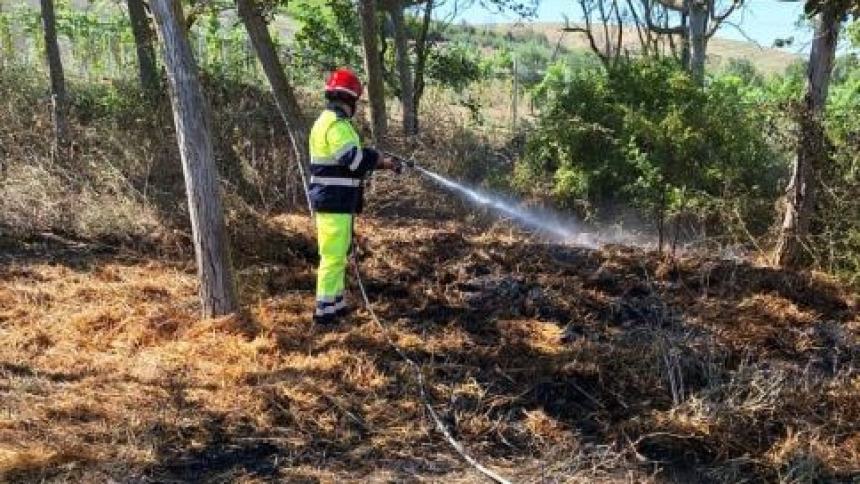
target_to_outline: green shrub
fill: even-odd
[[[462,90],[472,83],[482,78],[484,74],[480,62],[480,54],[473,48],[464,44],[454,44],[431,50],[428,55],[427,70],[428,80],[436,84],[451,88],[458,92]]]
[[[293,3],[291,7],[292,16],[302,25],[294,36],[295,65],[307,71],[313,71],[341,66],[352,66],[360,71],[362,64],[359,48],[361,44],[359,23],[352,2],[341,0],[327,0],[323,3],[305,0]]]
[[[750,59],[742,59],[730,58],[725,67],[722,69],[721,76],[726,77],[732,76],[738,78],[743,85],[752,86],[762,86],[765,82],[764,76],[760,73]]]
[[[826,125],[831,153],[830,163],[823,172],[817,214],[812,227],[813,238],[808,250],[818,268],[840,275],[856,286],[860,285],[860,114],[860,66],[852,55],[839,59],[837,72],[829,95]]]
[[[524,86],[530,87],[535,85],[542,79],[544,72],[549,65],[550,59],[552,53],[548,45],[537,42],[533,40],[519,46],[515,51],[517,58],[517,73]]]
[[[744,104],[745,84],[736,75],[715,79],[707,89],[701,89],[673,61],[641,61],[623,63],[609,72],[598,67],[586,65],[574,68],[562,63],[554,65],[534,91],[536,102],[542,108],[537,126],[529,140],[524,157],[517,166],[515,181],[520,190],[535,194],[550,193],[552,202],[567,208],[588,206],[594,211],[581,215],[601,215],[601,207],[634,207],[661,223],[668,215],[694,210],[704,217],[712,215],[719,201],[757,200],[765,203],[746,204],[739,209],[750,211],[769,209],[752,217],[761,231],[769,225],[772,211],[769,206],[776,197],[780,178],[785,176],[786,162],[768,144],[765,118],[755,107]]]

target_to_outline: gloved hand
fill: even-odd
[[[404,165],[403,161],[402,161],[397,158],[387,154],[381,153],[382,161],[378,168],[387,169],[392,171],[399,176],[403,171]]]

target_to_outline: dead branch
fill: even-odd
[[[599,47],[593,34],[591,20],[591,9],[586,6],[586,0],[579,0],[580,7],[582,8],[586,24],[586,28],[571,25],[568,18],[564,15],[565,25],[562,29],[562,32],[572,32],[585,34],[588,40],[591,49],[600,59],[605,65],[609,62]]]
[[[714,0],[710,0],[709,5],[709,11],[712,25],[706,34],[707,38],[711,38],[725,21],[743,4],[743,0],[732,0],[732,4],[721,14],[716,14],[716,6]]]
[[[642,0],[642,4],[645,10],[644,19],[649,30],[661,35],[683,35],[686,33],[683,25],[674,27],[662,26],[658,25],[654,22],[653,11],[653,0]],[[665,8],[681,11],[684,11],[681,9],[669,8],[662,0],[655,0]]]

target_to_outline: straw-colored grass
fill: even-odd
[[[504,242],[458,224],[368,218],[359,225],[367,248],[363,264],[370,293],[394,340],[423,365],[433,403],[468,449],[492,467],[522,482],[569,481],[683,480],[694,471],[728,482],[740,475],[766,479],[844,479],[860,471],[860,379],[856,376],[858,320],[852,301],[827,279],[717,261],[684,260],[667,265],[656,256],[628,250],[589,251],[540,244],[518,235]],[[45,256],[61,248],[49,245],[38,252],[20,246],[0,267],[0,475],[11,481],[212,481],[216,482],[313,481],[480,481],[452,453],[426,418],[411,374],[363,311],[329,332],[311,326],[313,258],[299,256],[283,264],[259,263],[240,267],[246,316],[199,321],[193,268],[183,260],[149,258],[126,252],[99,253],[82,246],[60,258]],[[271,219],[270,225],[302,239],[312,235],[303,215]]]
[[[428,419],[412,373],[363,310],[330,331],[312,326],[315,244],[311,221],[303,214],[269,215],[296,191],[295,177],[277,168],[287,143],[261,126],[278,118],[259,115],[256,137],[239,146],[268,147],[266,156],[254,150],[227,158],[261,172],[262,190],[240,191],[238,177],[225,177],[225,203],[244,314],[201,321],[175,146],[154,113],[145,132],[119,130],[110,118],[76,131],[76,151],[70,163],[52,162],[46,149],[47,123],[34,127],[21,102],[0,104],[0,139],[6,152],[0,239],[0,482],[480,482],[480,477],[456,457]],[[489,223],[428,183],[391,182],[380,176],[369,193],[369,213],[358,222],[362,267],[370,296],[392,340],[421,365],[433,407],[473,456],[517,482],[849,481],[860,473],[860,346],[860,317],[854,295],[826,276],[779,271],[746,263],[691,256],[677,260],[620,246],[597,251],[543,243],[501,222]],[[422,137],[403,149],[446,172],[506,162],[490,143],[452,132],[441,122],[427,123]],[[246,132],[223,120],[215,126],[234,137]],[[239,100],[254,108],[263,96],[249,90]],[[442,107],[433,116],[456,121],[457,113]]]

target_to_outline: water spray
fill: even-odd
[[[481,191],[466,186],[421,166],[417,164],[414,160],[386,153],[405,166],[413,169],[433,180],[440,185],[459,194],[469,202],[507,216],[524,226],[562,242],[572,243],[588,247],[595,248],[601,243],[594,234],[586,232],[578,223],[545,210],[529,209],[519,207],[512,201],[505,200],[502,196]]]

